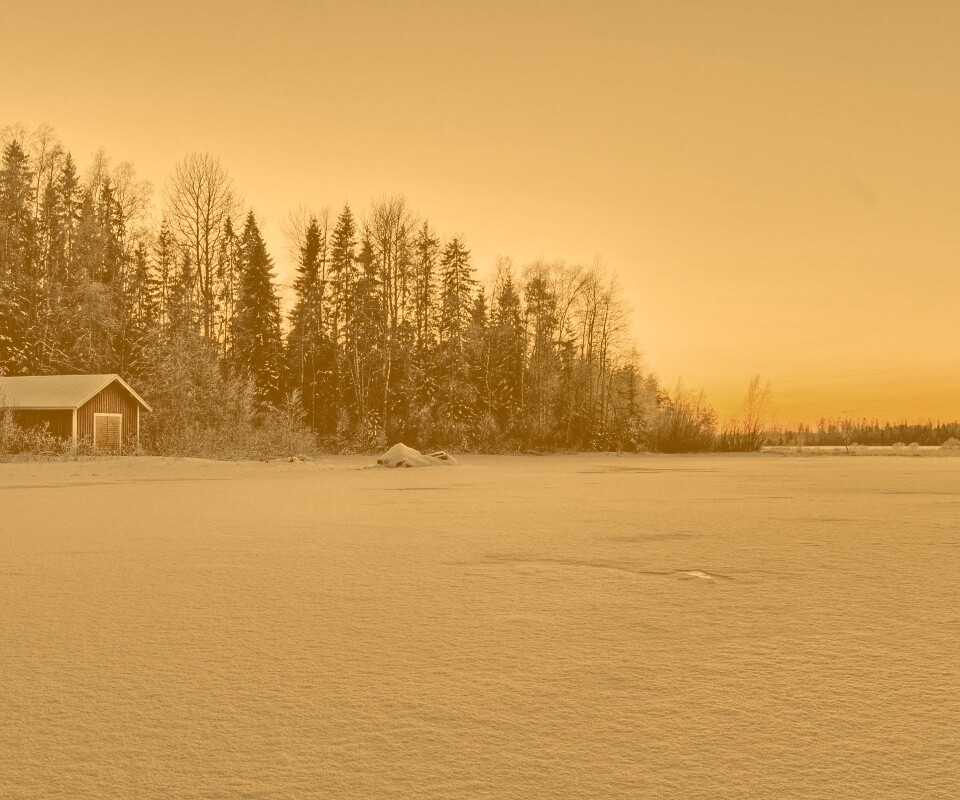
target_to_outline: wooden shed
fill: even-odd
[[[73,375],[0,377],[0,409],[10,410],[15,422],[22,427],[47,426],[50,433],[58,438],[70,440],[75,444],[88,440],[96,453],[120,452],[139,443],[140,410],[151,411],[150,406],[117,374],[104,375]]]

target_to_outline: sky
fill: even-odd
[[[632,330],[649,367],[667,384],[703,388],[721,416],[734,411],[753,374],[770,381],[781,424],[847,414],[897,419],[960,419],[960,4],[953,2],[561,2],[59,2],[3,4],[0,60],[0,125],[50,123],[81,166],[101,147],[162,189],[175,164],[193,150],[219,155],[248,203],[262,219],[283,282],[292,275],[279,225],[292,207],[364,208],[373,198],[400,193],[443,237],[462,233],[482,276],[501,254],[520,267],[539,258],[587,264],[598,258],[618,274],[633,312]]]

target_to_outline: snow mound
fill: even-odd
[[[377,460],[377,464],[384,467],[393,468],[427,467],[432,466],[457,465],[458,463],[453,457],[443,451],[439,451],[423,455],[420,451],[400,443],[394,445],[382,456]]]

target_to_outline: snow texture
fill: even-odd
[[[0,464],[0,797],[5,800],[464,799],[531,800],[954,798],[960,783],[960,659],[958,655],[960,572],[960,459],[938,450],[912,458],[771,454],[694,456],[463,456],[460,469],[371,469],[368,455],[301,462],[231,463],[148,458]]]

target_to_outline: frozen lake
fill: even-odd
[[[413,470],[365,470],[371,458],[329,458],[316,463],[227,463],[144,459],[0,465],[0,798],[787,798],[953,798],[960,780],[960,457],[759,456],[639,456],[463,457],[463,466]]]

